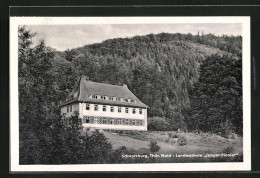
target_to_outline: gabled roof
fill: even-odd
[[[102,104],[113,105],[117,105],[133,107],[140,107],[144,108],[149,107],[142,102],[128,89],[127,85],[120,86],[102,83],[100,83],[89,81],[85,77],[81,77],[81,78],[78,83],[78,84],[72,91],[67,98],[68,100],[62,103],[60,106],[63,106],[73,102],[97,103]],[[136,101],[137,102],[128,102],[97,99],[90,98],[91,95],[96,95],[112,97],[116,97],[126,99],[132,99]]]

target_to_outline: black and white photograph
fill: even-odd
[[[250,148],[250,32],[250,17],[244,17],[76,17],[10,17],[10,26],[10,107],[11,171],[143,171],[250,170],[251,157]]]

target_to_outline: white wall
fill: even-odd
[[[113,106],[114,108],[114,112],[110,112],[111,105],[106,105],[106,111],[103,111],[103,105],[98,105],[98,111],[95,111],[94,109],[94,105],[96,104],[89,104],[90,106],[90,110],[86,110],[86,103],[79,103],[79,115],[82,119],[84,115],[85,116],[92,116],[111,117],[119,118],[138,119],[142,119],[144,124],[143,125],[143,126],[120,125],[116,125],[96,124],[90,124],[86,123],[82,125],[85,127],[92,127],[105,129],[124,130],[138,130],[147,131],[147,109],[143,109],[142,107],[142,114],[139,114],[139,108],[134,108],[136,109],[136,113],[134,115],[132,112],[133,108],[129,107],[128,108],[128,113],[125,113],[125,108],[127,107],[121,107],[121,113],[118,112],[118,106]]]
[[[114,112],[110,112],[110,108],[113,107],[108,105],[106,105],[106,111],[103,111],[103,105],[98,105],[98,111],[95,111],[94,109],[94,105],[96,104],[90,104],[90,110],[86,110],[86,103],[80,103],[79,105],[80,113],[80,117],[83,117],[84,115],[91,116],[96,116],[109,117],[124,118],[141,119],[145,119],[146,114],[147,110],[146,109],[142,109],[142,114],[139,114],[139,108],[135,108],[136,109],[136,113],[134,114],[132,113],[133,109],[134,108],[129,107],[128,108],[128,113],[125,113],[125,108],[127,107],[121,107],[121,113],[118,112],[118,106],[113,106],[114,107]]]

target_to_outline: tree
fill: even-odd
[[[54,101],[57,99],[58,94],[53,83],[53,79],[51,71],[52,67],[52,60],[54,56],[52,49],[46,47],[44,41],[40,41],[39,45],[32,48],[31,49],[32,39],[35,34],[28,30],[24,27],[20,27],[19,30],[19,55],[18,53],[19,63],[18,81],[19,87],[19,127],[20,154],[20,162],[29,164],[34,163],[40,163],[42,151],[41,143],[41,139],[44,134],[45,129],[50,126],[48,120],[54,116],[58,116],[58,108],[54,109],[56,105]]]
[[[150,141],[149,148],[150,146],[150,151],[153,153],[155,153],[159,151],[160,150],[160,146],[158,145],[156,141]]]
[[[232,132],[242,133],[242,70],[242,61],[240,57],[236,57],[233,55],[221,55],[217,54],[209,57],[202,63],[201,68],[201,72],[200,77],[198,81],[194,86],[190,93],[191,99],[191,104],[186,116],[186,121],[190,130],[198,130],[206,132],[214,132],[216,133],[221,132],[223,133],[228,131]]]

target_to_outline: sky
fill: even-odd
[[[230,24],[226,23],[207,23],[203,24],[202,23],[198,24],[106,24],[72,25],[31,25],[25,26],[33,32],[37,33],[33,40],[34,46],[38,43],[40,39],[44,39],[47,45],[59,51],[62,51],[83,46],[87,44],[100,43],[105,40],[115,38],[129,38],[138,35],[156,34],[164,32],[167,33],[181,33],[185,34],[190,33],[196,35],[198,32],[206,34],[210,33],[221,36],[222,35],[242,35],[242,25],[234,23]]]

